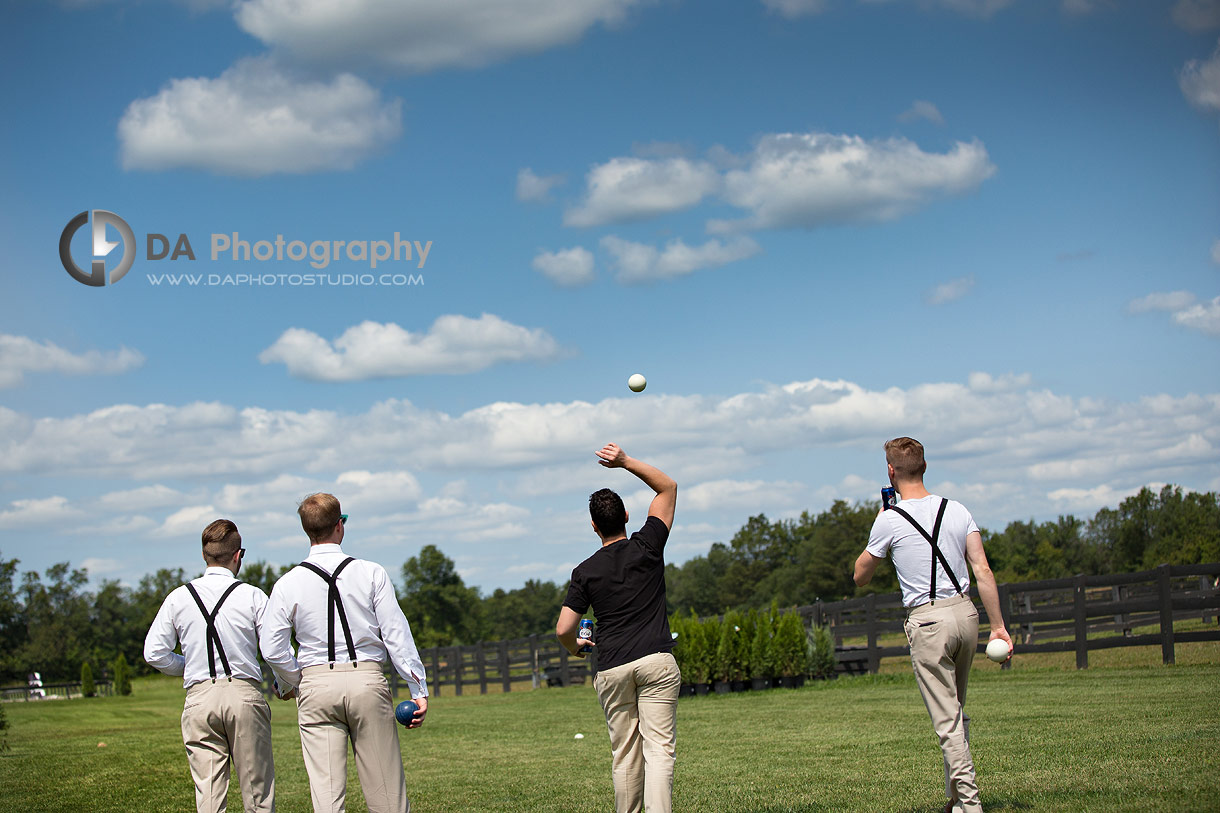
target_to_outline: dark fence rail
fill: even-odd
[[[1089,651],[1126,646],[1161,646],[1163,663],[1174,664],[1176,642],[1220,641],[1220,630],[1175,631],[1174,623],[1199,618],[1203,624],[1220,623],[1220,591],[1217,587],[1220,563],[1178,566],[1163,565],[1148,571],[1100,576],[1080,576],[1050,580],[999,585],[998,592],[1004,622],[1020,653],[1075,651],[1077,668],[1087,668]],[[903,634],[904,611],[897,593],[803,606],[797,609],[809,623],[828,626],[836,639],[836,659],[850,671],[876,672],[882,658],[910,655]],[[989,631],[984,616],[981,620],[979,651],[983,651]],[[897,643],[881,646],[882,637],[897,638]],[[864,644],[844,645],[845,639],[862,639]],[[1155,628],[1157,632],[1134,634],[1138,628]],[[972,586],[971,597],[978,602],[977,589]]]
[[[1161,645],[1164,664],[1174,663],[1177,642],[1220,641],[1220,629],[1175,632],[1173,623],[1194,619],[1220,625],[1220,562],[1205,565],[1165,566],[1136,573],[1088,576],[999,585],[1001,612],[1020,653],[1075,651],[1077,668],[1087,668],[1089,651],[1115,647]],[[427,668],[430,693],[500,690],[582,684],[596,673],[596,652],[587,659],[572,658],[552,635],[421,650],[421,656]],[[807,623],[828,626],[835,638],[838,671],[876,673],[883,658],[910,656],[903,631],[905,616],[899,592],[832,602],[820,602],[795,609]],[[978,651],[983,652],[989,631],[983,613]],[[390,669],[391,686],[396,695],[402,682]],[[1156,632],[1135,635],[1137,628],[1156,627]],[[977,588],[971,587],[972,598],[978,603]]]
[[[48,699],[68,699],[75,696],[81,696],[82,683],[78,682],[67,682],[65,683],[43,683],[39,685],[27,685],[4,687],[0,687],[0,701],[38,701]],[[95,684],[95,695],[100,696],[109,696],[113,694],[113,685],[111,681],[97,680]]]

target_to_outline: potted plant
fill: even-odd
[[[778,622],[774,642],[776,665],[785,688],[796,688],[803,684],[807,661],[806,646],[806,639],[803,622],[799,614],[793,610],[782,615]]]
[[[756,615],[754,630],[751,640],[750,667],[751,689],[760,690],[771,688],[771,680],[775,675],[771,650],[772,632],[772,624],[771,615],[768,610],[764,610]]]
[[[694,695],[694,666],[692,660],[692,637],[689,633],[689,618],[676,611],[669,619],[669,625],[674,644],[672,652],[680,672],[682,681],[680,685],[679,697]]]
[[[697,695],[703,695],[709,692],[713,678],[716,659],[716,650],[719,639],[720,629],[720,619],[713,617],[692,624],[692,636],[697,642],[696,650],[697,654],[693,657],[695,672],[695,690]]]
[[[720,694],[728,693],[731,689],[731,683],[736,667],[736,639],[740,630],[741,614],[736,611],[728,611],[720,622],[715,654],[715,665],[713,673],[713,689]]]
[[[836,665],[834,643],[832,635],[826,626],[816,626],[811,624],[807,636],[808,672],[813,679],[832,679],[836,676],[835,669]]]

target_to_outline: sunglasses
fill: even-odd
[[[345,525],[348,519],[349,515],[345,514],[341,514],[340,517],[340,524]]]

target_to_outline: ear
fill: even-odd
[[[628,510],[624,507],[624,515],[625,521],[624,520],[625,527],[630,521],[630,515]]]
[[[597,527],[594,521],[590,518],[590,523],[591,527],[596,535],[600,538],[601,536],[600,532]]]

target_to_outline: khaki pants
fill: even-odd
[[[304,667],[299,689],[298,714],[303,756],[310,784],[314,813],[344,813],[346,798],[348,740],[352,745],[360,782],[369,813],[407,813],[410,807],[406,792],[404,772],[391,694],[380,663],[362,662]]]
[[[195,684],[188,689],[181,720],[183,740],[194,785],[198,813],[222,813],[226,811],[231,765],[236,767],[246,813],[274,813],[274,769],[271,743],[270,710],[257,682],[250,680],[221,678]]]
[[[676,748],[676,710],[681,676],[673,655],[666,652],[646,656],[614,668],[597,672],[594,685],[606,716],[612,750],[612,770],[616,813],[637,813],[645,809],[651,813],[669,813],[672,805],[672,787]]]
[[[979,614],[968,596],[956,596],[919,606],[909,612],[905,624],[915,675],[943,752],[947,797],[956,800],[954,810],[969,813],[982,813],[969,743],[969,718],[964,711],[968,678],[978,641]]]

